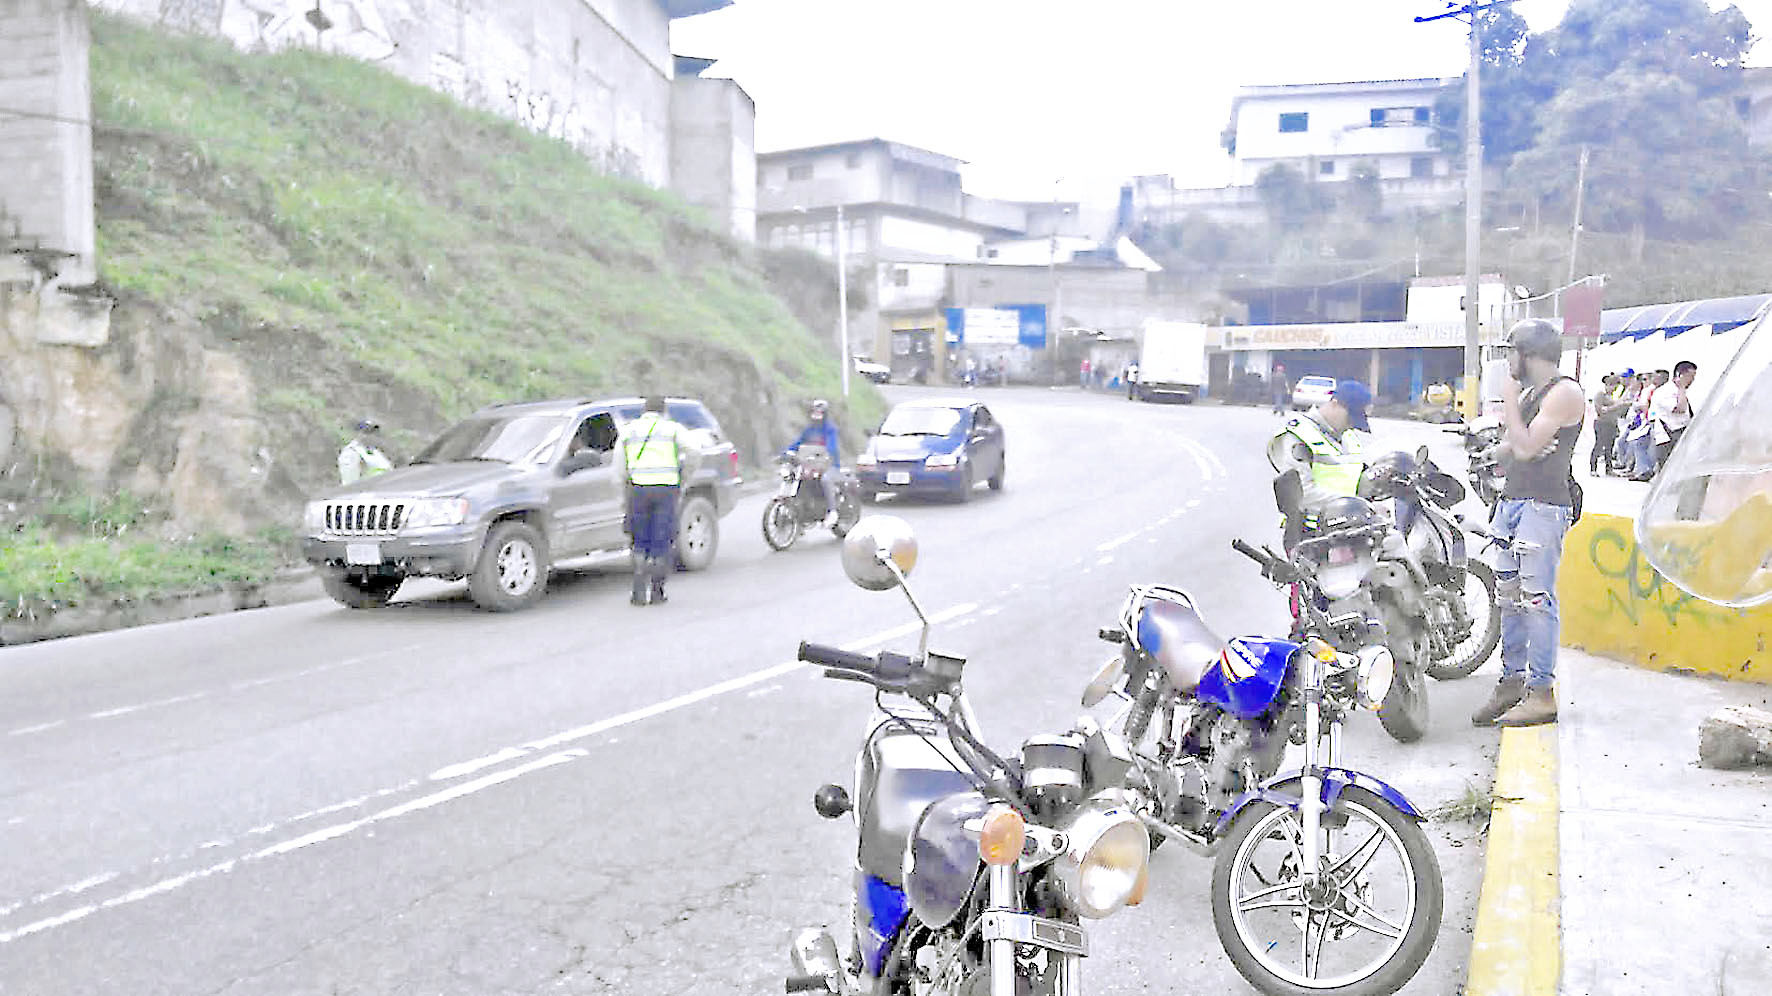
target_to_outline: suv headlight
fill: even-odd
[[[868,467],[877,465],[877,457],[870,451],[864,451],[857,457],[856,462],[858,467]]]
[[[466,520],[469,504],[465,498],[447,498],[443,499],[418,499],[408,507],[402,530],[410,530],[458,525]]]
[[[942,454],[933,454],[926,458],[925,463],[928,468],[951,468],[956,466],[960,458],[958,451],[952,453]]]
[[[324,531],[324,515],[326,502],[322,500],[308,501],[304,507],[303,524],[305,532],[309,535],[316,535]]]
[[[1054,868],[1068,905],[1082,916],[1096,918],[1108,916],[1134,897],[1146,873],[1149,856],[1149,833],[1139,821],[1125,809],[1103,809],[1086,806],[1065,832],[1070,846],[1055,861]]]

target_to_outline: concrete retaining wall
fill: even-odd
[[[1635,541],[1633,519],[1589,512],[1567,535],[1558,580],[1562,644],[1653,669],[1690,671],[1738,680],[1772,683],[1772,605],[1740,610],[1722,607],[1687,594],[1655,571]]]

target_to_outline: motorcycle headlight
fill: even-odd
[[[305,504],[303,519],[304,530],[310,535],[315,535],[324,531],[324,519],[325,501],[311,501]]]
[[[1068,848],[1054,863],[1055,874],[1066,903],[1081,916],[1099,918],[1107,916],[1133,899],[1144,880],[1149,857],[1149,833],[1136,818],[1124,809],[1086,807],[1065,830]]]
[[[930,468],[951,468],[957,466],[960,457],[958,452],[943,454],[933,454],[926,458],[925,465]]]
[[[1325,596],[1333,600],[1345,598],[1355,593],[1368,572],[1368,558],[1357,557],[1348,563],[1324,566],[1319,568],[1316,575],[1318,585]]]
[[[1381,706],[1391,687],[1394,677],[1394,656],[1385,646],[1362,647],[1355,655],[1358,662],[1358,688],[1361,705],[1375,711]]]
[[[458,525],[465,521],[468,513],[468,501],[462,497],[442,499],[418,499],[408,507],[402,530],[410,530]]]

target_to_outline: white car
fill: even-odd
[[[1297,380],[1292,393],[1292,406],[1296,409],[1305,409],[1327,403],[1331,398],[1336,382],[1334,378],[1316,375],[1307,375]]]
[[[884,384],[890,381],[890,367],[859,357],[854,357],[854,369],[855,373],[877,384]]]

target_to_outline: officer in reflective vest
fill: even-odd
[[[1343,380],[1338,382],[1329,401],[1304,413],[1289,417],[1281,431],[1272,438],[1267,449],[1270,462],[1278,473],[1296,468],[1302,481],[1307,522],[1332,498],[1355,495],[1368,457],[1365,436],[1371,431],[1367,412],[1372,400],[1368,387],[1359,381]]]
[[[392,461],[384,454],[380,424],[374,420],[365,418],[356,424],[354,437],[341,449],[337,461],[341,483],[348,485],[366,477],[392,469]]]
[[[627,485],[628,517],[634,555],[634,575],[631,602],[637,606],[666,602],[665,581],[673,566],[672,555],[681,482],[692,472],[697,452],[689,441],[687,431],[665,415],[665,402],[662,396],[650,396],[645,399],[643,415],[622,429],[617,444],[622,457],[618,464],[618,475]]]

